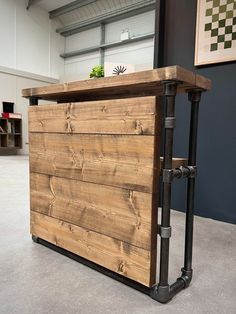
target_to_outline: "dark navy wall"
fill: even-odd
[[[199,172],[197,180],[195,208],[196,208],[196,214],[207,217],[232,223],[236,223],[236,63],[231,63],[219,64],[198,68],[194,67],[195,24],[196,20],[196,0],[166,0],[165,34],[164,47],[164,65],[179,65],[212,79],[212,90],[203,95],[200,107],[198,146],[198,166]],[[186,131],[186,126],[188,126],[190,109],[186,95],[182,95],[178,98],[176,107],[177,123],[175,138],[175,156],[187,156],[187,151],[188,135]],[[185,207],[184,195],[185,191],[185,186],[182,181],[175,184],[173,195],[173,203],[172,207],[181,210]]]

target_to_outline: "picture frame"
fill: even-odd
[[[236,59],[236,0],[197,0],[197,12],[195,46],[195,56],[194,65],[197,66],[224,62],[235,61]]]

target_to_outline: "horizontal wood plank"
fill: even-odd
[[[128,97],[162,95],[163,93],[163,81],[170,80],[181,81],[181,83],[178,87],[179,92],[185,92],[192,88],[202,88],[208,90],[211,86],[211,81],[195,73],[182,68],[178,66],[171,66],[169,67],[161,68],[152,70],[139,72],[113,77],[108,77],[95,80],[88,80],[47,86],[27,89],[22,90],[22,96],[25,97],[36,96],[42,99],[62,101],[63,102],[75,100],[80,101],[104,99],[124,98]]]
[[[37,173],[31,173],[30,178],[30,182],[31,210],[86,228],[123,241],[142,248],[149,250],[151,249],[151,229],[152,207],[152,198],[151,194],[139,192],[79,181],[39,174]]]
[[[160,99],[156,104],[156,97],[142,97],[138,98],[122,99],[76,103],[72,103],[52,105],[34,106],[29,107],[29,132],[48,132],[71,133],[94,133],[117,134],[152,134],[160,132],[160,122],[156,126],[156,115],[158,115],[158,122],[159,120]]]
[[[146,286],[152,286],[155,282],[155,267],[150,264],[152,252],[136,247],[115,239],[106,236],[68,223],[42,214],[31,211],[31,233],[47,241],[85,258],[109,269],[124,276],[134,280]]]
[[[41,133],[30,133],[30,171],[89,182],[97,183],[105,185],[116,186],[138,191],[147,192],[151,193],[153,190],[152,181],[153,177],[154,149],[154,143],[155,137],[151,136],[136,136],[128,135],[124,136],[118,135],[100,135]],[[154,170],[159,172],[159,169]]]

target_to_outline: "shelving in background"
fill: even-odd
[[[14,118],[4,118],[0,117],[0,155],[15,154],[17,153],[17,149],[23,148],[22,147],[22,119]]]

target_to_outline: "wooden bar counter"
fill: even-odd
[[[22,95],[30,100],[29,115],[30,183],[31,234],[35,237],[45,240],[147,287],[152,287],[156,282],[157,230],[157,213],[160,187],[159,185],[162,163],[160,152],[161,135],[164,128],[162,121],[161,104],[165,82],[176,82],[177,92],[187,92],[194,89],[209,90],[211,85],[209,80],[177,66],[158,69],[113,77],[101,78],[23,90]],[[172,168],[188,165],[188,159],[173,159]],[[57,102],[57,104],[37,105],[40,99]]]

